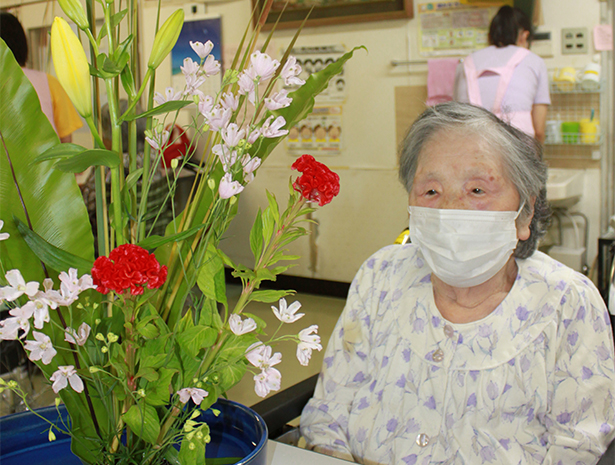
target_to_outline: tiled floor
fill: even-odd
[[[332,331],[345,303],[344,299],[321,296],[310,294],[298,294],[287,297],[288,305],[297,300],[303,304],[299,312],[306,313],[304,317],[292,324],[284,324],[278,334],[296,334],[301,330],[315,324],[319,326],[319,332],[323,348],[323,352],[314,352],[308,367],[301,366],[296,357],[296,343],[288,341],[274,347],[275,352],[282,352],[282,362],[276,366],[282,374],[282,390],[319,372],[322,363],[324,350]],[[37,408],[52,404],[55,396],[48,383],[43,380],[41,376],[34,376],[31,384],[23,372],[16,372],[12,374],[2,375],[6,379],[16,379],[29,393],[32,408]],[[253,377],[248,373],[244,377],[241,382],[228,392],[228,398],[249,406],[263,400],[255,394]],[[280,323],[271,310],[271,305],[252,301],[245,310],[263,319],[267,325],[266,334],[272,335]],[[22,411],[24,406],[6,390],[0,394],[0,416],[10,413],[15,410]],[[227,292],[231,309],[241,290],[240,285],[228,285]]]

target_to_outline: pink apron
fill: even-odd
[[[54,118],[52,98],[46,73],[25,68],[22,69],[24,73],[31,83],[38,95],[42,111],[46,115],[55,131],[57,132]]]
[[[464,68],[468,89],[468,95],[470,103],[483,107],[478,82],[478,78],[485,73],[492,73],[500,76],[492,111],[496,116],[528,134],[534,136],[535,134],[532,119],[531,111],[504,111],[502,108],[502,101],[508,87],[516,66],[530,53],[528,49],[519,48],[510,59],[505,66],[486,68],[477,72],[471,55],[464,59]]]

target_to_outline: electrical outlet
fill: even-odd
[[[561,32],[562,54],[584,54],[588,53],[588,28],[563,28]]]

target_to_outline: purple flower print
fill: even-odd
[[[364,409],[370,406],[369,405],[369,404],[366,397],[364,397],[360,399],[359,404],[357,408],[360,410]]]
[[[555,290],[564,290],[566,286],[566,282],[564,281],[559,281],[555,288]]]
[[[581,402],[581,408],[582,412],[586,412],[591,407],[593,403],[592,399],[588,399],[584,398]]]
[[[603,423],[599,429],[600,433],[607,434],[609,434],[610,433],[612,428],[609,424],[605,423]]]
[[[571,319],[570,319],[565,319],[564,318],[563,323],[566,330],[572,321]]]
[[[556,418],[559,423],[564,424],[568,423],[570,421],[571,417],[572,414],[569,412],[564,412],[560,414],[556,416]]]
[[[493,332],[493,330],[491,324],[482,324],[484,325],[480,325],[478,331],[480,336],[485,338],[490,336]]]
[[[324,363],[326,364],[327,368],[331,368],[333,361],[334,358],[332,357],[327,357],[325,358],[324,359]]]
[[[382,367],[383,368],[387,366],[388,364],[389,358],[388,356],[384,356],[382,360],[381,368]]]
[[[405,349],[402,351],[402,355],[405,362],[409,362],[410,358],[410,351],[409,349]]]
[[[440,324],[441,320],[437,316],[433,316],[432,319],[432,325],[437,328]]]
[[[515,366],[516,361],[514,358],[510,360],[509,359],[508,364],[511,366]]]
[[[605,361],[609,359],[610,357],[610,353],[609,349],[605,346],[604,342],[596,349],[596,353],[598,357],[601,361]]]
[[[453,415],[454,414],[447,414],[446,416],[445,423],[446,427],[450,429],[451,428],[454,426],[455,422]]]
[[[491,462],[495,460],[496,458],[494,449],[490,446],[484,446],[480,451],[480,455],[483,462]]]
[[[430,396],[430,397],[423,405],[432,410],[435,410],[436,408],[436,402],[434,397],[432,396]]]
[[[476,381],[477,377],[479,373],[479,371],[477,370],[471,370],[470,369],[469,374],[473,381]]]
[[[369,391],[373,393],[374,390],[376,385],[376,380],[374,380],[371,384],[369,388]]]
[[[509,447],[510,439],[500,439],[499,442],[502,447],[506,450],[509,450]]]
[[[530,408],[527,415],[527,423],[529,424],[534,418],[534,408]]]
[[[328,426],[329,429],[336,432],[340,429],[340,427],[338,423],[330,423]]]
[[[581,306],[578,311],[577,314],[576,319],[584,321],[586,314],[586,310],[584,306]]]
[[[380,267],[380,271],[382,271],[386,269],[388,267],[389,263],[389,262],[385,260],[385,261],[382,262]]]
[[[336,439],[334,442],[335,445],[338,445],[343,447],[347,447],[348,446],[344,443],[345,442],[339,439]]]
[[[402,458],[403,463],[406,465],[414,465],[418,462],[417,461],[418,458],[416,454],[412,454]]]
[[[363,427],[360,427],[357,431],[355,437],[358,442],[361,442],[365,441],[367,433],[367,429]]]
[[[521,359],[521,371],[525,373],[530,367],[531,363],[528,357],[524,355]]]
[[[395,301],[399,299],[402,295],[402,291],[399,289],[395,289],[392,296],[392,301]]]
[[[505,385],[502,393],[506,393],[509,389],[511,389],[512,386],[510,384],[506,383]]]
[[[406,423],[405,432],[408,433],[414,433],[419,431],[420,427],[420,425],[412,418]]]
[[[568,343],[571,347],[575,345],[578,339],[578,333],[577,331],[573,331],[572,333],[568,335],[567,339]]]
[[[464,338],[463,340],[463,336],[464,335],[460,334],[458,339],[457,344],[463,344]]]
[[[422,333],[424,329],[425,323],[423,319],[421,318],[416,318],[414,322],[413,323],[413,331],[415,332]]]
[[[543,306],[542,312],[542,316],[545,317],[546,317],[552,314],[555,310],[553,306],[549,304],[547,304]]]
[[[367,356],[367,355],[360,351],[357,351],[356,353],[358,357],[362,360],[365,360]]]
[[[469,407],[476,407],[477,403],[476,394],[474,393],[472,393],[468,398],[466,406]]]
[[[406,384],[406,378],[404,374],[402,374],[395,384],[397,387],[404,388]]]
[[[566,303],[567,299],[566,296],[563,296],[560,301],[560,306],[562,306]]]
[[[353,381],[354,382],[360,383],[364,381],[365,380],[365,376],[363,372],[361,371],[354,376]]]
[[[431,282],[431,273],[430,273],[426,275],[419,281],[422,283],[427,283]],[[422,266],[422,265],[418,267],[421,268]]]
[[[380,299],[379,300],[381,304],[385,299],[388,293],[388,291],[381,291],[380,295]]]
[[[516,314],[517,318],[521,321],[524,321],[528,319],[530,313],[525,306],[521,306],[516,309]]]
[[[326,413],[328,412],[328,407],[329,406],[322,404],[318,406],[318,410],[319,410]]]
[[[395,418],[391,418],[387,423],[387,427],[386,425],[387,431],[391,432],[391,433],[395,431],[398,425],[398,420]]]
[[[585,366],[583,366],[582,371],[582,380],[586,380],[592,377],[593,375],[593,371],[589,368]]]
[[[495,400],[498,396],[499,392],[497,384],[492,381],[490,381],[486,388],[487,392],[488,395],[491,400]]]
[[[373,269],[374,268],[375,260],[375,259],[371,258],[373,259],[368,260],[367,265],[367,266],[369,269]]]

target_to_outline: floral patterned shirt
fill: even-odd
[[[434,302],[430,271],[415,245],[385,247],[365,262],[352,283],[346,307],[337,324],[326,351],[323,367],[314,395],[305,408],[301,418],[301,431],[309,444],[343,458],[367,464],[423,465],[430,464],[595,464],[615,435],[615,370],[613,337],[607,310],[595,286],[585,277],[539,252],[527,259],[517,259],[518,275],[512,289],[500,305],[487,317],[468,324],[453,324],[442,318]]]

